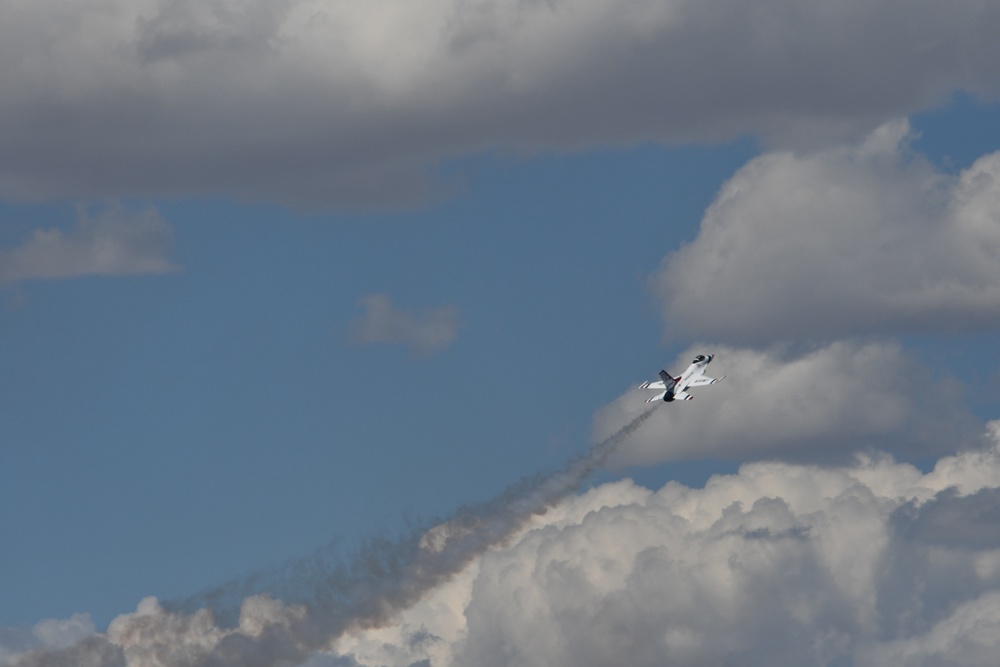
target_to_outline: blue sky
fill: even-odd
[[[982,436],[1000,415],[1000,243],[996,45],[966,35],[970,23],[941,19],[936,5],[918,10],[884,33],[885,16],[859,3],[835,18],[811,8],[795,17],[777,0],[741,33],[743,9],[732,6],[705,24],[686,3],[604,3],[561,13],[460,1],[427,3],[423,10],[308,1],[191,3],[149,0],[137,9],[91,0],[63,24],[25,7],[0,33],[0,151],[0,406],[0,660],[26,647],[65,645],[35,631],[43,621],[88,614],[84,632],[100,632],[148,596],[175,601],[336,544],[346,557],[366,539],[395,535],[495,497],[523,477],[556,471],[637,415],[644,398],[632,388],[664,367],[679,372],[693,350],[717,353],[711,372],[731,376],[689,404],[665,406],[556,512],[555,522],[629,502],[639,506],[671,480],[696,490],[715,474],[739,487],[738,466],[767,460],[821,478],[849,469],[855,456],[881,450],[929,475],[909,503],[929,510],[921,531],[952,506],[936,468],[955,453],[988,451]],[[477,624],[483,600],[471,598],[457,647],[445,655],[399,654],[398,664],[470,664],[498,649]],[[989,610],[1000,584],[991,573],[963,601]],[[341,652],[359,664],[397,664],[369,652],[361,634]],[[976,485],[956,487],[994,513],[996,479]],[[903,645],[853,645],[849,664],[863,664]],[[482,560],[481,590],[490,591],[491,564],[519,557],[513,548]],[[825,36],[840,19],[857,27],[843,43]],[[11,39],[12,31],[56,37],[46,47]],[[456,31],[447,50],[434,37],[438,20]],[[798,498],[774,480],[758,497]],[[986,25],[1000,7],[984,1],[973,16]],[[351,37],[327,46],[320,23]],[[846,52],[865,64],[864,76],[841,61]],[[901,465],[884,469],[885,479],[913,475]]]
[[[401,213],[299,214],[282,208],[213,201],[141,202],[134,207],[154,206],[173,229],[175,274],[28,282],[8,290],[6,386],[9,521],[21,529],[7,571],[32,571],[19,602],[7,597],[11,625],[86,608],[107,618],[146,594],[183,594],[322,545],[398,529],[404,514],[423,520],[491,496],[522,476],[554,467],[588,447],[591,412],[663,364],[669,353],[645,281],[664,253],[695,233],[698,217],[723,179],[752,154],[751,145],[667,150],[656,148],[521,160],[485,157],[464,168],[465,191],[441,205]],[[419,312],[445,303],[458,306],[463,324],[449,349],[424,357],[401,346],[352,344],[348,325],[361,314],[358,299],[375,292],[390,295],[396,306]],[[48,215],[41,227],[71,228],[78,214],[72,205],[9,205],[8,220]],[[94,576],[81,583],[75,573],[84,556]],[[103,613],[90,605],[107,598]]]

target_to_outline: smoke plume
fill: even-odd
[[[14,659],[10,667],[59,667],[66,665],[105,667],[290,667],[325,649],[346,632],[383,626],[496,544],[502,544],[530,521],[576,489],[612,452],[654,413],[651,407],[558,472],[522,480],[489,502],[459,510],[452,518],[426,531],[416,531],[402,539],[374,541],[349,562],[325,566],[317,557],[290,564],[287,587],[308,585],[311,590],[306,603],[288,604],[265,593],[243,598],[236,627],[223,627],[209,607],[188,611],[194,601],[221,600],[234,591],[248,590],[259,584],[253,578],[237,581],[193,598],[165,607],[151,597],[141,602],[136,612],[115,618],[104,635],[95,635],[67,649],[30,652]],[[280,598],[284,589],[273,591]]]

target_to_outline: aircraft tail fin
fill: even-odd
[[[668,391],[676,385],[677,380],[668,374],[665,370],[661,370],[659,374],[664,384],[664,386]]]

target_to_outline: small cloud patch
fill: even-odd
[[[350,327],[351,339],[358,344],[387,344],[406,346],[414,356],[427,356],[442,351],[454,342],[461,324],[457,306],[449,305],[431,309],[419,314],[394,306],[390,297],[384,294],[372,294],[361,298],[358,303],[364,310],[363,314],[352,321]]]
[[[128,211],[122,205],[113,204],[94,217],[82,208],[76,223],[70,230],[50,229],[37,229],[19,246],[9,249],[0,249],[0,284],[10,284],[30,280],[47,280],[68,279],[89,276],[113,276],[170,273],[182,268],[168,260],[172,250],[172,230],[155,209],[148,209],[138,212]]]

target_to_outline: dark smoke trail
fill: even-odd
[[[13,667],[44,667],[76,664],[97,667],[185,667],[293,667],[325,648],[348,631],[384,626],[401,612],[418,602],[426,593],[443,584],[487,550],[508,540],[536,515],[541,514],[578,488],[624,440],[649,419],[655,408],[650,408],[582,456],[569,462],[563,470],[523,480],[489,502],[460,510],[447,522],[395,541],[386,540],[369,545],[350,563],[332,566],[307,559],[291,566],[302,570],[292,576],[308,581],[314,591],[308,604],[287,606],[264,595],[244,599],[240,627],[228,629],[218,627],[208,609],[189,614],[157,607],[151,613],[136,613],[111,626],[107,636],[91,637],[83,655],[83,643],[65,650],[37,652],[15,660]],[[243,580],[196,599],[210,599],[213,595],[253,585]]]

